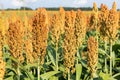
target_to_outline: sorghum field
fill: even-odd
[[[85,12],[80,10],[75,11],[71,10],[72,11],[66,11],[61,6],[59,11],[48,11],[44,8],[40,8],[35,11],[1,11],[0,16],[0,80],[120,80],[120,13],[116,9],[116,3],[114,2],[110,10],[105,4],[101,4],[101,7],[99,11],[98,10],[96,3],[93,3],[93,10],[89,12]]]

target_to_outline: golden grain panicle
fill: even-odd
[[[32,39],[32,27],[30,22],[32,21],[26,16],[24,17],[25,19],[25,25],[24,23],[25,29],[25,34],[24,32],[25,36],[24,34],[25,40],[24,38],[24,43],[25,47],[24,45],[24,50],[26,54],[26,57],[27,63],[33,63],[34,61],[33,54],[34,56],[33,52]]]
[[[102,4],[101,5],[101,9],[99,15],[99,27],[100,27],[99,31],[101,36],[100,36],[103,40],[107,40],[108,37],[107,36],[106,30],[107,28],[106,29],[107,24],[106,26],[107,22],[109,13],[108,7],[106,5]]]
[[[113,10],[117,11],[117,5],[115,1],[114,0],[112,7]]]
[[[47,9],[41,8],[40,9],[39,8],[33,18],[32,23],[32,29],[33,27],[32,32],[32,41],[33,47],[34,59],[38,59],[36,58],[40,57],[40,63],[43,64],[44,63],[44,59],[46,52],[47,43],[48,35],[49,28],[48,27],[48,14],[46,10]]]
[[[117,11],[113,9],[112,8],[109,12],[108,18],[106,24],[106,31],[107,35],[110,39],[114,39],[113,40],[117,38],[118,29],[119,27],[118,26],[118,22],[119,20]]]
[[[24,39],[23,41],[24,35],[24,28],[23,23],[20,18],[14,15],[12,19],[9,20],[9,27],[7,35],[8,37],[8,44],[10,48],[10,53],[14,58],[18,59],[19,62],[23,62],[24,60],[23,53],[22,55],[23,49],[23,43]]]
[[[66,11],[65,20],[65,34],[63,47],[64,49],[64,65],[66,68],[66,72],[70,71],[68,70],[73,71],[74,70],[74,66],[75,56],[76,50],[75,46],[76,42],[74,32],[75,30],[74,29],[75,19],[76,15],[74,11],[68,11],[67,13]]]
[[[88,30],[98,30],[99,29],[98,26],[98,9],[96,3],[94,1],[93,5],[93,9],[90,17],[88,28]]]
[[[60,19],[58,14],[54,14],[52,18],[50,31],[52,34],[52,39],[53,43],[57,44],[59,40],[61,34],[60,30],[61,26]],[[57,46],[57,45],[56,44],[56,46]]]
[[[75,36],[76,40],[76,46],[78,49],[81,45],[85,37],[86,33],[87,20],[85,14],[81,11],[79,9],[76,13],[75,26],[75,34],[76,38]]]
[[[88,45],[87,49],[88,47],[88,66],[90,69],[91,73],[91,77],[94,77],[96,73],[98,60],[98,43],[95,38],[91,36],[91,38],[90,36],[87,43]]]
[[[97,5],[94,1],[93,6],[93,12],[94,18],[93,22],[94,20],[94,25],[97,30],[98,18],[98,10]]]
[[[59,18],[61,27],[60,29],[61,31],[60,30],[61,34],[64,34],[65,30],[64,32],[65,22],[65,12],[64,8],[60,7],[59,13],[60,17],[59,15],[60,20]]]

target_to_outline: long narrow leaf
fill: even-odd
[[[60,73],[60,71],[50,71],[52,72],[48,72],[46,73],[41,75],[41,78],[44,80],[48,79],[52,76],[56,74]]]

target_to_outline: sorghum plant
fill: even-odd
[[[50,31],[53,45],[55,46],[55,51],[56,55],[55,53],[56,57],[56,69],[58,72],[58,64],[59,56],[58,52],[60,37],[61,39],[61,35],[62,31],[61,33],[62,29],[60,29],[64,27],[65,26],[61,25],[60,18],[60,16],[56,14],[54,14],[52,18]]]
[[[107,52],[107,45],[108,37],[106,32],[107,28],[106,30],[107,23],[106,25],[108,19],[109,11],[107,6],[103,4],[101,4],[101,9],[99,15],[99,24],[100,30],[99,28],[100,35],[100,39],[101,37],[104,42],[104,49],[106,53],[105,57],[105,72],[108,73],[107,62],[107,56],[106,55],[108,55]]]
[[[41,67],[44,63],[44,59],[45,59],[47,44],[48,34],[49,29],[48,26],[48,15],[46,9],[42,8],[41,8],[37,10],[36,14],[35,14],[33,19],[32,22],[32,40],[33,48],[34,58],[38,64],[38,80],[40,80],[40,65]]]
[[[119,17],[118,19],[118,14],[115,8],[116,5],[113,5],[113,10],[112,8],[109,12],[108,19],[106,24],[107,24],[106,28],[106,32],[109,39],[110,49],[110,73],[112,76],[112,64],[113,60],[112,56],[113,54],[112,49],[113,41],[117,38],[118,28],[118,23]]]
[[[23,63],[24,61],[23,53],[23,49],[24,35],[24,27],[23,23],[19,17],[18,16],[17,17],[15,13],[12,17],[13,18],[9,20],[9,27],[7,35],[8,39],[8,45],[10,49],[9,51],[12,56],[17,60],[18,60],[18,63],[13,63],[13,65],[17,65],[18,66],[13,66],[16,68],[18,76],[18,80],[20,80],[20,67],[19,69],[20,63]]]
[[[86,24],[87,22],[86,17],[82,11],[78,10],[76,14],[75,25],[75,31],[76,45],[76,49],[78,50],[77,55],[79,51],[79,47],[83,44],[82,43],[85,38],[86,32]],[[78,64],[78,61],[77,62]]]
[[[70,76],[71,70],[73,73],[74,69],[74,63],[75,59],[76,47],[75,49],[76,44],[75,46],[76,42],[74,32],[75,30],[74,29],[75,19],[76,15],[74,11],[68,11],[67,13],[66,11],[65,20],[65,31],[64,42],[63,46],[64,50],[64,61],[65,69],[68,74],[68,80],[70,80]]]

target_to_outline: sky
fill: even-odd
[[[101,3],[106,4],[110,9],[111,7],[113,2],[116,1],[117,5],[117,9],[118,7],[120,10],[120,1],[118,0],[0,0],[0,7],[1,9],[12,8],[20,8],[22,6],[31,7],[29,8],[35,9],[39,7],[92,7],[93,6],[93,2],[96,2],[97,6],[100,7]]]

